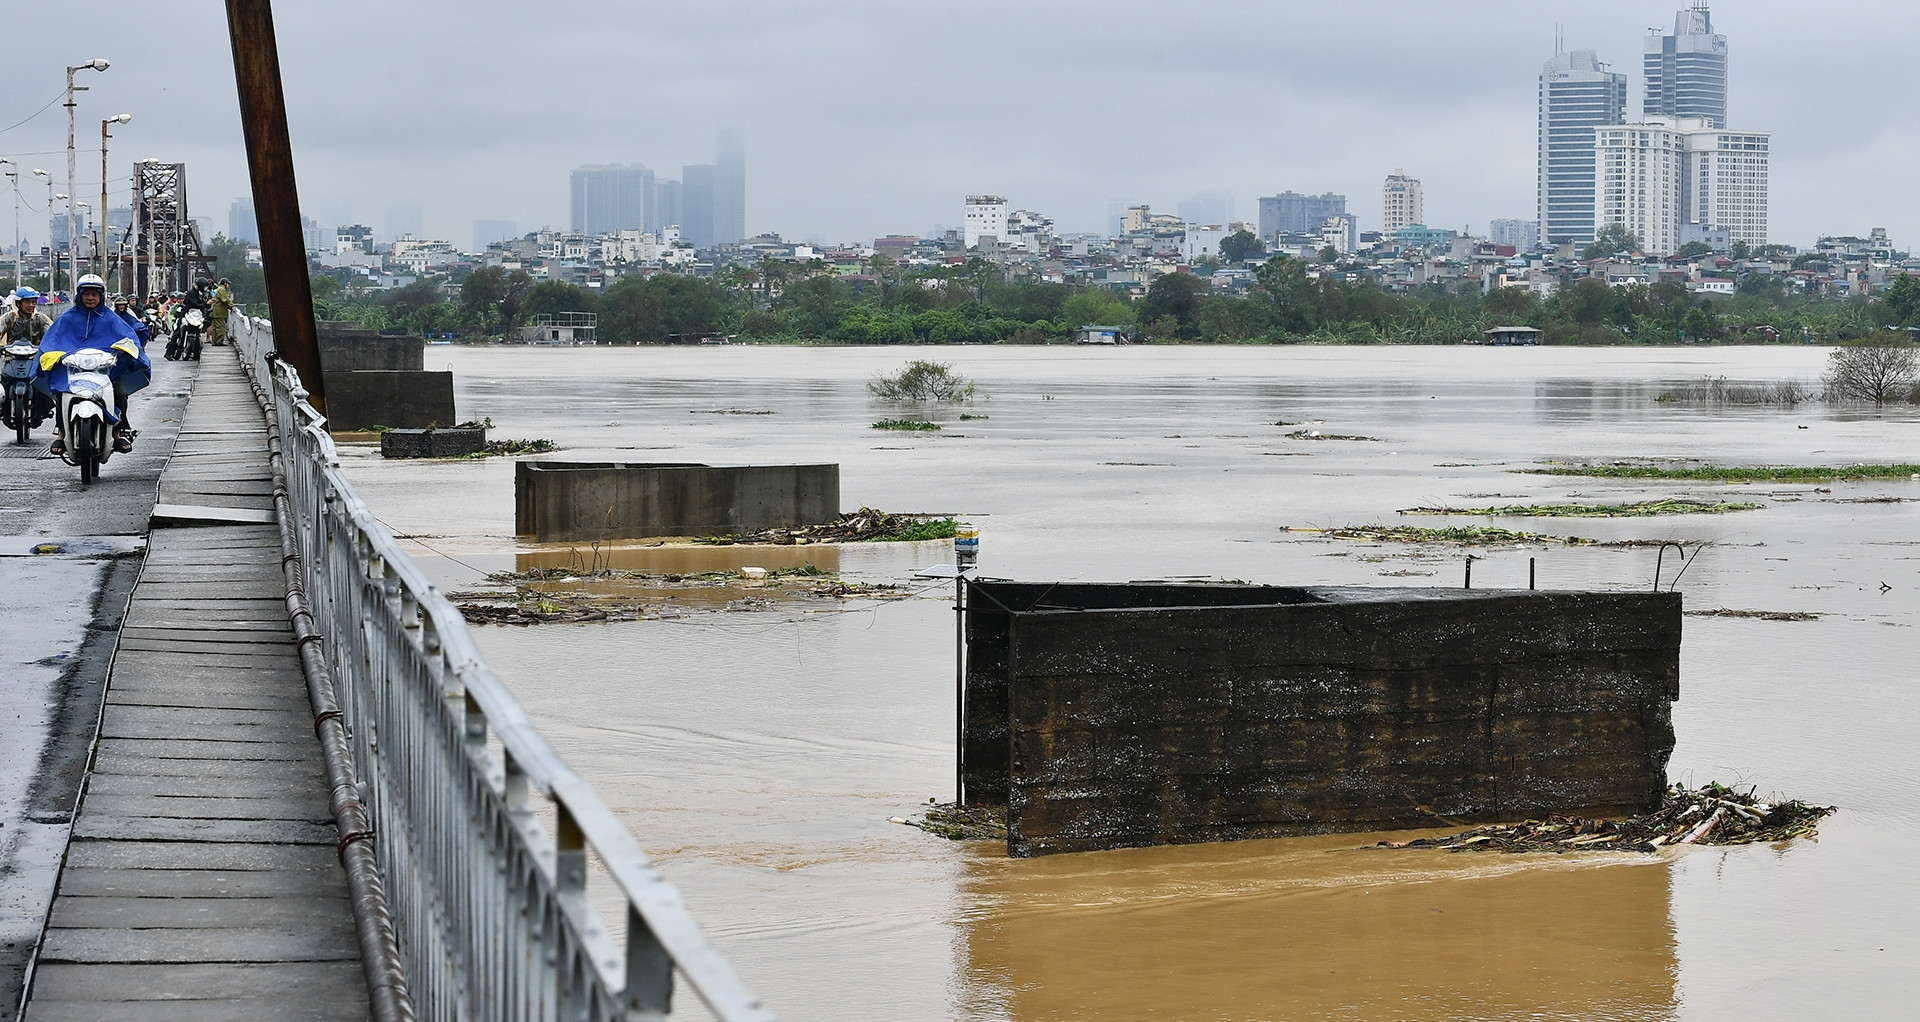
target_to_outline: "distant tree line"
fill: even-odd
[[[884,255],[875,255],[868,274],[844,278],[819,261],[796,264],[772,260],[702,278],[669,273],[623,279],[600,291],[491,266],[473,271],[451,290],[448,278],[430,277],[387,291],[321,274],[314,276],[315,314],[371,327],[482,338],[503,336],[547,313],[597,312],[602,343],[661,343],[677,337],[721,335],[766,342],[861,344],[1053,343],[1069,340],[1082,325],[1127,326],[1144,342],[1267,343],[1457,343],[1496,326],[1534,326],[1553,344],[1801,341],[1838,343],[1920,323],[1920,282],[1903,276],[1880,298],[1824,299],[1787,295],[1773,275],[1751,273],[1737,280],[1733,296],[1694,295],[1678,282],[1615,286],[1598,279],[1565,280],[1551,297],[1523,287],[1497,288],[1483,295],[1476,279],[1432,282],[1402,294],[1375,285],[1359,267],[1334,262],[1327,274],[1309,273],[1309,264],[1283,256],[1253,263],[1252,285],[1244,295],[1217,294],[1206,276],[1182,271],[1157,277],[1138,301],[1109,288],[1005,280],[997,267],[978,258],[955,266],[909,271]],[[256,267],[249,278],[228,270],[243,301],[265,298]],[[1235,257],[1258,259],[1258,241],[1250,237],[1232,240]]]

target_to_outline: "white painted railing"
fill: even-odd
[[[369,815],[406,983],[419,1017],[440,1020],[635,1020],[665,1018],[676,973],[721,1022],[758,1022],[773,1019],[708,943],[676,892],[586,782],[568,767],[485,663],[460,614],[399,548],[340,472],[332,440],[292,369],[274,358],[270,324],[235,314],[229,333],[277,419],[306,592]],[[625,902],[624,940],[618,940],[587,903],[588,851],[598,859]],[[540,820],[548,808],[557,824],[551,834]]]

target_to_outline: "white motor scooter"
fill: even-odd
[[[82,485],[92,483],[113,452],[113,424],[114,390],[111,373],[119,357],[114,351],[95,348],[83,348],[68,353],[56,364],[65,371],[65,388],[56,390],[56,429],[64,445],[63,461],[80,468]]]

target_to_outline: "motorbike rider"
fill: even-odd
[[[150,379],[151,364],[132,327],[108,305],[105,283],[97,274],[85,274],[75,284],[75,305],[48,328],[41,342],[40,375],[35,385],[51,391],[48,379],[66,353],[85,348],[112,350],[122,355],[112,372],[116,410],[114,450],[120,453],[131,452],[134,433],[130,426],[127,408],[128,395],[146,386]],[[64,454],[64,439],[56,434],[51,453]]]
[[[14,292],[15,307],[0,316],[0,345],[18,343],[38,345],[51,322],[48,316],[36,308],[42,296],[34,288],[22,286]]]
[[[183,317],[188,310],[199,309],[207,322],[211,323],[213,316],[212,300],[209,290],[211,283],[210,278],[196,278],[192,287],[176,304],[176,317]]]
[[[117,294],[113,296],[113,310],[133,328],[143,348],[149,341],[151,336],[149,328],[142,318],[132,310],[130,297],[124,294]]]

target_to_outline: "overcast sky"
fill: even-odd
[[[640,162],[676,179],[683,164],[711,162],[717,129],[735,125],[747,140],[749,230],[827,242],[959,225],[964,194],[991,191],[1055,218],[1061,230],[1105,230],[1110,203],[1149,203],[1165,211],[1206,190],[1232,194],[1239,218],[1252,219],[1258,197],[1283,190],[1344,192],[1365,230],[1379,226],[1381,179],[1398,167],[1423,180],[1428,224],[1484,231],[1490,218],[1534,216],[1537,76],[1562,24],[1569,49],[1590,48],[1630,77],[1629,116],[1640,111],[1642,38],[1650,26],[1669,32],[1681,0],[1585,2],[936,2],[736,3],[282,0],[275,12],[303,210],[327,223],[345,214],[386,234],[389,207],[417,203],[428,235],[468,246],[477,218],[567,227],[569,168],[585,163]],[[1920,116],[1905,84],[1920,31],[1920,3],[1729,0],[1712,4],[1716,30],[1729,37],[1731,126],[1773,131],[1772,238],[1805,246],[1819,235],[1888,227],[1899,244],[1920,244],[1920,200],[1910,182],[1920,153]],[[0,129],[28,117],[62,90],[64,65],[104,56],[112,69],[80,72],[78,192],[98,202],[100,119],[131,112],[109,149],[119,206],[134,159],[187,163],[191,211],[224,231],[230,201],[249,192],[222,4],[95,0],[84,33],[68,23],[70,8],[0,68]],[[0,154],[65,178],[65,118],[58,104],[0,135]],[[43,241],[45,186],[26,185],[23,234]]]

